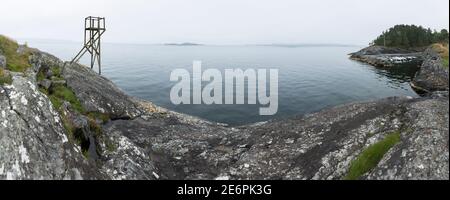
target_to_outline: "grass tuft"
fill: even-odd
[[[98,119],[102,121],[104,123],[108,122],[111,118],[108,114],[106,114],[98,112],[91,112],[87,113],[87,116],[92,119]]]
[[[37,76],[36,78],[38,82],[44,80],[46,77],[46,75],[45,75],[43,70],[41,70],[37,73],[36,77]]]
[[[65,86],[61,85],[57,85],[51,88],[50,96],[50,99],[55,99],[51,101],[53,102],[55,107],[60,108],[60,105],[61,107],[63,101],[67,101],[71,104],[72,108],[80,113],[84,113],[84,109],[80,102],[72,90],[71,90]]]
[[[61,68],[56,66],[52,67],[49,69],[52,71],[53,75],[54,76],[60,78],[61,78],[62,74],[61,73]]]
[[[375,167],[389,150],[396,144],[400,141],[400,135],[401,135],[399,131],[392,133],[387,136],[382,140],[370,146],[361,153],[356,160],[351,163],[349,171],[345,179],[348,180],[357,180],[363,175],[368,172]]]
[[[8,85],[12,84],[12,76],[1,68],[0,69],[0,85],[3,85],[8,84]]]
[[[5,36],[1,35],[0,36],[0,50],[4,55],[6,58],[6,68],[11,71],[18,72],[23,72],[31,66],[29,62],[29,57],[32,53],[28,50],[21,54],[20,55],[17,51],[19,47],[18,43],[15,41]]]
[[[448,44],[443,44],[437,43],[432,45],[432,49],[440,55],[442,59],[442,63],[444,68],[448,69],[449,65],[449,53]]]
[[[442,59],[442,63],[444,67],[444,68],[448,69],[449,67],[449,58],[447,57]]]

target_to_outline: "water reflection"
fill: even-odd
[[[413,62],[415,63],[411,63],[399,64],[392,67],[384,68],[380,68],[374,67],[372,68],[374,72],[382,77],[386,77],[390,79],[394,82],[402,83],[409,82],[412,80],[419,69],[421,63],[419,62]]]
[[[420,68],[422,62],[416,61],[414,62],[399,64],[389,67],[381,68],[383,67],[375,67],[364,63],[368,70],[372,71],[376,74],[379,81],[386,81],[386,85],[391,88],[398,89],[409,90],[411,89],[409,85]],[[357,62],[359,61],[354,61]]]

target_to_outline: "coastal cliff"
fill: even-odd
[[[4,81],[0,85],[0,179],[235,179],[323,179],[449,179],[449,165],[448,92],[435,92],[421,98],[403,97],[394,97],[366,102],[359,102],[338,106],[315,113],[283,120],[266,122],[237,127],[230,127],[178,113],[156,106],[150,102],[126,95],[110,81],[81,65],[64,62],[50,54],[26,47],[16,47],[15,52],[19,55],[26,55],[30,65],[22,70],[14,70],[12,65],[8,65],[9,54],[0,51],[0,68]]]

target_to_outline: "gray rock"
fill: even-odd
[[[51,83],[53,85],[66,85],[67,84],[66,80],[52,80]]]
[[[51,79],[53,75],[54,75],[52,70],[47,70],[45,74],[46,76],[46,78]]]
[[[449,73],[448,68],[444,68],[443,63],[441,58],[432,48],[428,48],[424,53],[425,60],[421,66],[419,71],[416,75],[411,84],[414,88],[425,92],[442,91],[449,91]]]
[[[413,65],[419,65],[423,62],[423,57],[422,52],[418,52],[414,50],[407,50],[399,48],[393,48],[378,46],[371,46],[354,53],[350,53],[350,59],[356,60],[362,62],[378,67],[390,67],[401,64],[409,63]]]
[[[45,52],[40,51],[36,49],[33,49],[32,53],[29,59],[30,63],[32,66],[33,71],[37,73],[38,72],[42,69],[40,68],[44,68],[48,71],[51,71],[47,69],[49,69],[52,67],[58,67],[62,68],[63,66],[63,62],[58,58]]]
[[[99,157],[98,153],[100,151],[97,147],[97,143],[96,134],[95,130],[91,130],[91,123],[89,118],[77,112],[73,111],[69,102],[64,102],[62,107],[65,114],[65,118],[72,126],[73,136],[77,143],[79,143],[81,150],[87,155],[90,160],[96,161]]]
[[[133,118],[140,115],[140,110],[137,109],[133,101],[126,94],[116,87],[114,85],[111,81],[97,74],[88,68],[84,66],[76,64],[71,65],[68,62],[63,69],[63,76],[67,82],[67,86],[72,89],[84,107],[89,112],[98,112],[110,115],[113,118]]]
[[[449,156],[448,145],[449,139],[448,120],[448,99],[440,98],[438,99],[430,99],[419,101],[406,105],[406,111],[404,114],[406,131],[402,133],[402,141],[385,155],[383,159],[374,170],[367,174],[365,178],[369,179],[392,180],[398,180],[417,179],[421,180],[432,179],[436,179],[449,180]]]
[[[6,68],[6,57],[0,54],[0,68]]]
[[[53,82],[47,79],[42,79],[44,80],[39,81],[38,85],[39,83],[39,87],[40,86],[46,89],[47,90],[51,87],[52,83]]]
[[[224,176],[237,179],[344,179],[352,162],[366,147],[383,139],[386,135],[398,131],[402,133],[401,142],[387,154],[381,163],[367,174],[363,179],[448,179],[448,171],[448,99],[442,98],[389,98],[383,100],[364,103],[356,103],[340,106],[302,117],[237,128],[228,128],[200,121],[195,122],[183,121],[184,116],[172,112],[161,114],[166,117],[142,117],[132,120],[115,120],[104,126],[107,135],[113,133],[126,138],[128,146],[136,145],[142,152],[147,151],[154,166],[158,168],[161,179],[213,179]],[[412,152],[401,159],[390,157],[404,151]],[[432,134],[424,138],[423,130],[430,129]],[[395,166],[385,167],[390,162],[395,162]],[[229,142],[220,144],[225,138]],[[397,170],[394,176],[390,170]],[[244,145],[249,148],[243,150]],[[413,140],[418,137],[422,140]]]
[[[16,52],[19,54],[24,54],[29,48],[25,45],[19,45]]]
[[[78,147],[72,145],[69,141],[62,123],[61,118],[55,110],[47,97],[38,91],[36,86],[30,78],[19,76],[14,76],[12,85],[4,86],[0,86],[0,153],[0,179],[104,179],[108,177],[96,170],[80,155]]]

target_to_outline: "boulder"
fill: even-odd
[[[38,85],[39,83],[39,87],[40,86],[46,89],[47,90],[51,87],[52,83],[53,82],[47,79],[42,79],[44,80],[39,81]]]
[[[52,55],[45,52],[40,51],[36,49],[32,49],[30,59],[29,57],[29,61],[32,66],[34,72],[39,72],[41,68],[44,68],[49,71],[52,71],[47,69],[49,69],[52,67],[58,67],[62,68],[63,64],[63,62],[58,58]]]
[[[83,158],[78,147],[74,146],[69,141],[60,116],[55,110],[48,97],[38,91],[31,78],[20,76],[14,76],[12,85],[4,86],[0,86],[0,153],[0,179],[105,179],[108,177],[97,170]]]
[[[52,70],[46,70],[45,76],[47,77],[45,78],[51,79],[53,76],[54,75]]]
[[[439,91],[449,91],[449,73],[448,68],[444,68],[441,56],[431,48],[428,48],[424,53],[425,59],[418,72],[413,80],[411,84],[414,88],[420,91],[428,92]]]
[[[67,82],[67,86],[72,89],[77,97],[88,112],[97,112],[109,115],[112,119],[129,118],[133,118],[140,115],[140,111],[130,97],[114,85],[111,81],[97,74],[93,71],[86,67],[78,64],[74,64],[66,63],[63,69],[62,74],[64,78]]]

